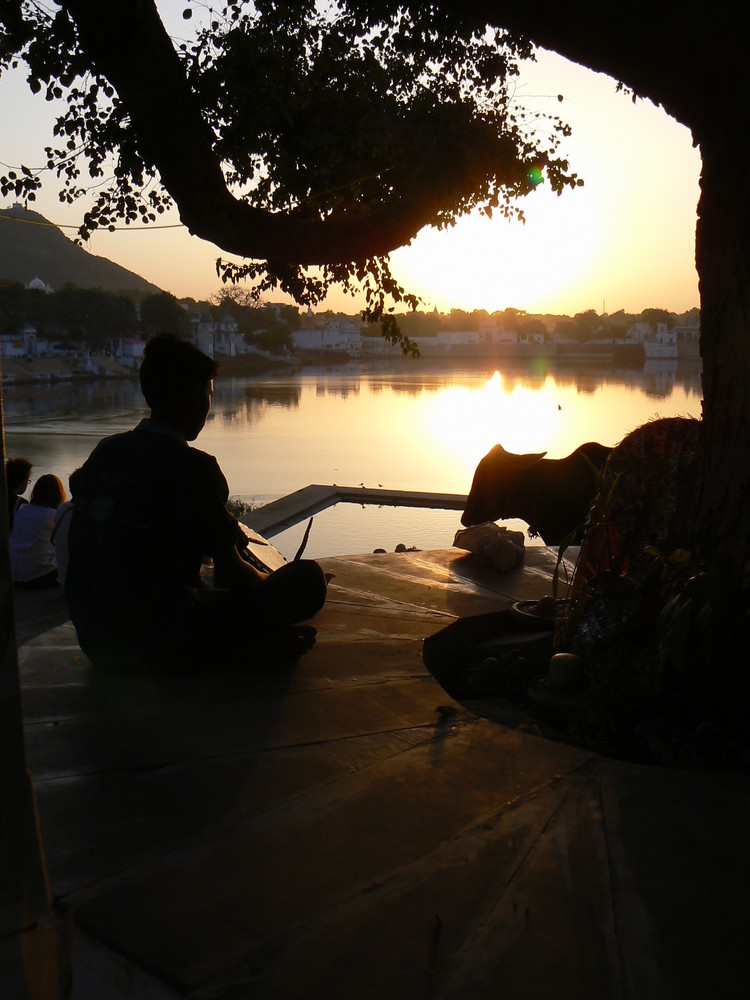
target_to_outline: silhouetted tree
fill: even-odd
[[[140,306],[141,327],[146,335],[152,335],[162,332],[166,332],[184,336],[189,334],[191,326],[189,315],[182,307],[174,296],[166,292],[161,292],[145,297]]]
[[[111,339],[131,335],[137,332],[138,320],[134,304],[128,296],[99,289],[82,289],[68,283],[56,292],[47,293],[38,289],[27,289],[20,285],[0,286],[0,310],[4,314],[9,331],[19,330],[27,323],[34,325],[39,333],[67,340],[83,340],[94,349],[105,348]]]
[[[582,332],[581,328],[570,319],[566,319],[557,321],[554,327],[554,337],[560,338],[571,339],[569,338],[579,339]]]
[[[659,324],[663,324],[670,327],[674,324],[674,316],[666,310],[657,308],[648,308],[643,310],[640,317],[642,321],[648,323],[653,327]]]
[[[134,335],[138,329],[138,320],[134,304],[128,297],[98,289],[83,289],[67,286],[59,291],[45,297],[44,314],[47,322],[52,328],[60,331],[64,339],[84,340],[89,347],[96,350],[107,347],[112,339]]]
[[[510,307],[508,307],[504,310],[493,315],[500,319],[502,327],[507,330],[514,330],[516,329],[519,318],[525,315],[525,311]]]
[[[600,324],[599,318],[594,309],[579,313],[573,317],[573,321],[578,329],[578,338],[584,342],[592,338],[596,330]]]
[[[517,331],[525,336],[536,334],[547,334],[547,327],[543,320],[537,317],[525,317],[518,320],[516,327]]]
[[[0,285],[0,314],[3,318],[3,327],[2,332],[14,332],[24,320],[23,301],[27,291],[19,282],[12,282],[7,284]]]

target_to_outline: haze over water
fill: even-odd
[[[296,372],[217,381],[209,422],[195,445],[215,455],[228,481],[231,494],[261,504],[313,483],[467,494],[477,462],[496,442],[517,453],[546,451],[549,457],[562,457],[589,439],[612,445],[641,423],[658,416],[701,416],[700,367],[648,366],[642,370],[610,372],[527,369],[469,362],[456,369],[439,362],[397,360],[381,364],[302,369]],[[135,380],[63,385],[3,387],[6,455],[24,455],[34,463],[32,479],[51,471],[63,480],[83,462],[101,437],[131,428],[147,411]],[[306,554],[314,557],[394,548],[398,542],[423,548],[449,547],[459,523],[459,512],[364,507],[344,503],[316,516]],[[273,539],[289,559],[293,556],[305,528],[303,523]]]

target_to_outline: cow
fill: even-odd
[[[528,523],[530,536],[540,535],[546,545],[558,545],[584,521],[597,488],[597,471],[603,468],[611,449],[595,442],[587,442],[563,459],[545,459],[546,452],[523,455],[509,453],[499,444],[492,448],[477,466],[461,522],[466,526],[508,518],[520,518]]]

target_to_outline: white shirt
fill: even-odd
[[[55,509],[41,505],[28,503],[21,506],[15,516],[10,538],[11,564],[12,578],[14,582],[29,582],[57,568],[54,548],[51,539],[55,518]]]

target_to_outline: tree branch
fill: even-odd
[[[159,172],[162,183],[177,204],[183,222],[191,232],[230,253],[246,257],[309,265],[361,260],[385,254],[409,241],[444,208],[445,186],[457,187],[464,157],[454,155],[431,165],[429,176],[422,176],[396,204],[373,211],[363,209],[343,217],[322,220],[261,210],[235,198],[228,190],[214,146],[214,138],[186,81],[182,65],[151,0],[109,0],[105,8],[96,0],[62,0],[62,5],[77,25],[81,44],[99,73],[111,82],[129,115],[141,156]],[[497,162],[517,170],[515,148],[511,140],[499,138],[491,154]]]
[[[594,71],[606,73],[630,88],[638,96],[648,98],[696,133],[709,126],[723,113],[730,119],[735,96],[746,102],[744,86],[739,94],[737,67],[745,64],[747,35],[743,24],[746,16],[742,6],[730,0],[716,0],[712,3],[685,4],[680,0],[631,0],[627,4],[603,3],[598,0],[537,0],[534,4],[510,0],[441,0],[439,4],[504,27]]]
[[[445,207],[445,183],[457,184],[454,152],[438,161],[392,205],[373,210],[363,209],[323,220],[263,210],[236,199],[227,188],[212,133],[189,86],[180,61],[151,0],[109,0],[104,7],[98,0],[62,0],[62,5],[76,23],[82,45],[98,71],[112,83],[131,119],[141,156],[157,170],[190,232],[235,255],[307,265],[366,260],[406,244]],[[734,102],[724,98],[717,112],[716,82],[732,71],[733,55],[745,34],[737,21],[741,5],[716,3],[709,13],[673,1],[655,5],[649,0],[635,0],[626,6],[602,4],[600,0],[573,0],[561,6],[557,0],[538,0],[534,4],[497,0],[442,0],[442,6],[506,27],[591,68],[608,73],[663,106],[699,135],[702,125],[710,121],[715,128],[717,114],[728,114]],[[702,63],[700,74],[688,62],[699,44]],[[710,91],[706,85],[706,75],[715,74]]]

